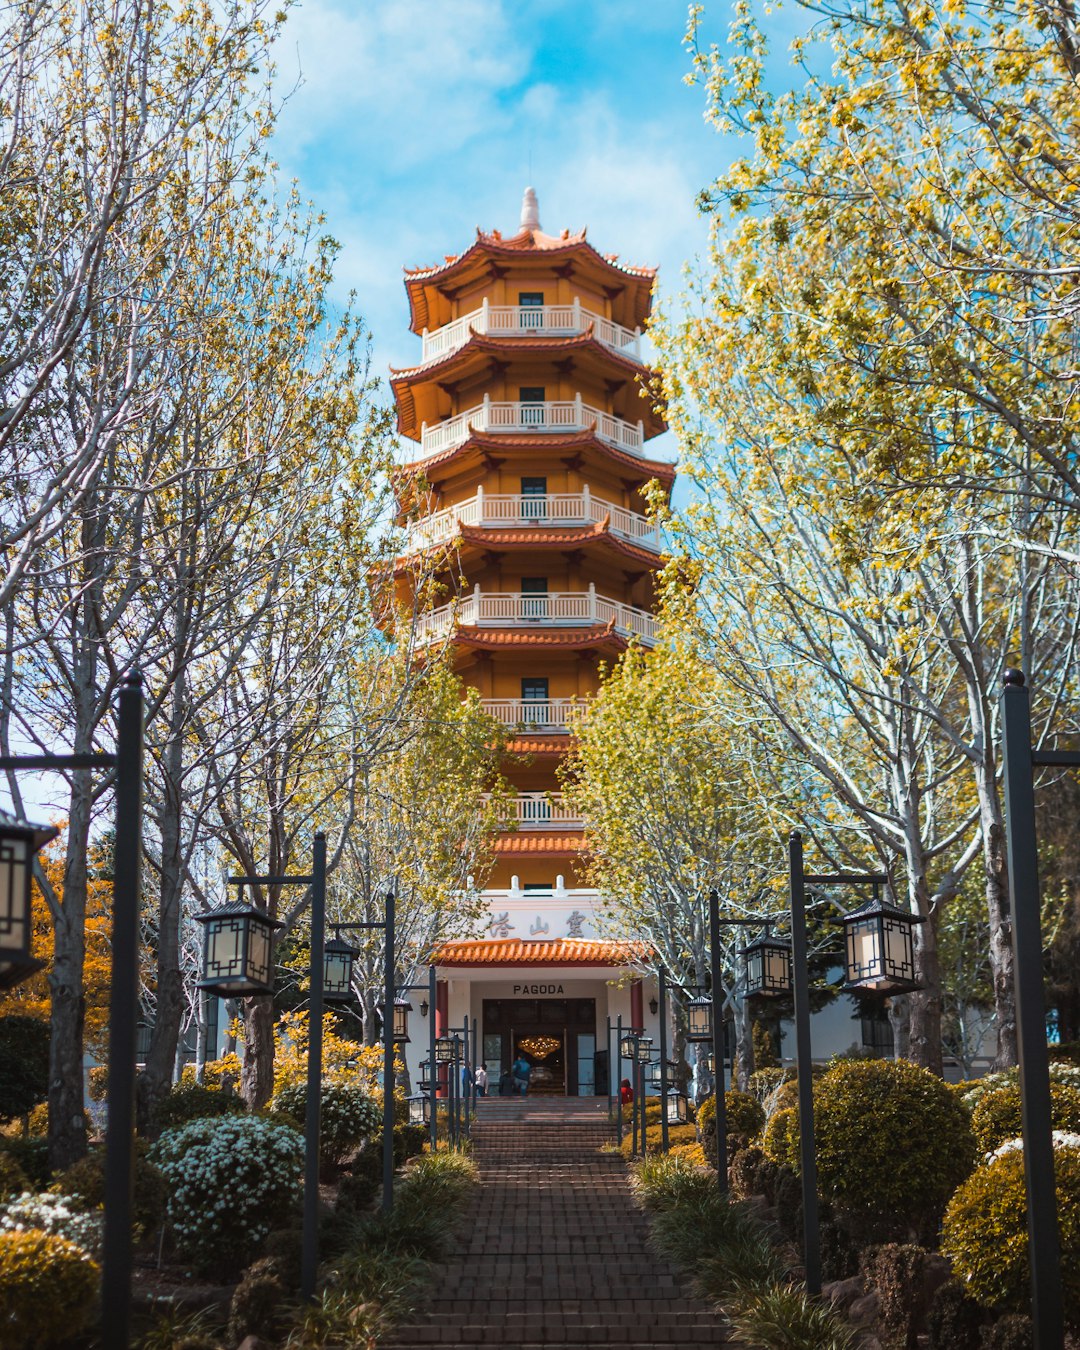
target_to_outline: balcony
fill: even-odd
[[[443,358],[466,344],[472,334],[514,337],[537,337],[544,338],[580,335],[591,326],[597,341],[622,355],[641,362],[641,330],[630,330],[583,307],[576,301],[567,305],[529,306],[492,306],[485,301],[480,308],[432,332],[423,331],[421,365]]]
[[[584,707],[582,700],[566,699],[482,699],[483,710],[506,727],[561,734],[568,734],[574,718],[580,715]]]
[[[584,403],[579,396],[572,401],[518,402],[494,402],[485,397],[484,402],[433,427],[423,424],[421,438],[421,459],[453,449],[467,440],[471,429],[484,434],[511,435],[564,434],[590,430],[601,440],[625,452],[644,457],[644,427],[640,421],[636,426]]]
[[[495,528],[563,527],[582,526],[607,520],[610,532],[659,555],[663,551],[664,541],[661,529],[642,515],[592,494],[586,486],[581,493],[532,495],[487,493],[481,488],[474,497],[422,518],[408,528],[407,551],[411,553],[449,543],[455,538],[461,525]]]
[[[524,829],[584,829],[584,822],[581,816],[563,804],[562,794],[555,792],[521,792],[509,798],[504,804],[504,813],[500,820],[509,828]]]
[[[423,644],[449,637],[457,626],[530,629],[586,627],[611,624],[622,637],[639,637],[647,646],[655,646],[659,636],[657,619],[651,613],[598,594],[593,586],[583,592],[512,593],[482,592],[478,587],[458,600],[418,617],[414,630],[416,643]]]

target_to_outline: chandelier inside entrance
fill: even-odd
[[[520,1049],[536,1059],[543,1059],[549,1056],[557,1049],[561,1047],[561,1038],[546,1036],[534,1036],[521,1039],[518,1043]]]

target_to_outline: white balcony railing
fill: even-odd
[[[568,828],[573,829],[584,828],[584,821],[578,813],[563,805],[562,793],[522,792],[511,797],[505,802],[503,819],[507,825],[522,829]]]
[[[467,440],[470,427],[478,432],[490,434],[559,434],[594,429],[598,438],[626,452],[643,457],[644,429],[641,421],[634,425],[584,403],[579,396],[573,400],[536,402],[494,402],[485,397],[484,402],[435,426],[423,425],[421,436],[421,457],[426,458],[453,448]]]
[[[471,334],[522,337],[550,337],[582,334],[591,325],[596,339],[610,348],[637,361],[641,360],[641,330],[631,330],[582,307],[579,300],[567,305],[521,306],[491,306],[486,300],[480,308],[432,332],[424,331],[422,342],[422,365],[441,358],[467,344]]]
[[[482,699],[483,710],[506,727],[537,729],[559,732],[568,732],[574,718],[580,715],[584,706],[581,700],[565,699]]]
[[[510,593],[482,592],[478,587],[461,599],[419,616],[415,628],[415,640],[422,644],[448,637],[456,626],[535,628],[546,627],[562,628],[612,624],[622,636],[638,636],[650,647],[658,641],[658,623],[653,613],[601,596],[591,584],[585,592]]]
[[[527,528],[535,526],[570,526],[598,523],[606,519],[612,533],[657,553],[663,550],[664,542],[661,529],[642,515],[592,494],[587,485],[581,493],[531,495],[523,494],[490,494],[480,488],[475,496],[420,519],[409,527],[407,547],[410,552],[446,544],[455,538],[461,525],[500,528]]]

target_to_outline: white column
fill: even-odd
[[[582,427],[584,422],[582,407],[582,399],[579,391],[575,396],[574,402],[575,404],[575,423],[578,428]]]
[[[476,497],[477,523],[482,524],[484,520],[484,489],[482,484],[477,486]]]
[[[482,301],[481,312],[481,320],[480,331],[486,335],[489,331],[489,299],[485,296]]]
[[[576,294],[573,301],[573,319],[575,332],[581,332],[583,327],[582,318],[582,309],[580,299]]]
[[[590,581],[588,590],[589,598],[589,617],[594,623],[597,618],[597,601],[595,583]]]
[[[482,412],[482,430],[486,431],[490,429],[490,395],[486,392],[483,397]]]
[[[586,521],[592,521],[592,512],[591,493],[589,484],[585,483],[582,490],[583,506],[583,513]]]

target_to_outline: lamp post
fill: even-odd
[[[921,917],[882,903],[876,889],[888,881],[884,873],[849,873],[809,875],[804,872],[802,837],[797,830],[789,836],[789,885],[792,937],[792,972],[794,999],[804,1237],[805,1282],[811,1296],[821,1294],[820,1226],[818,1204],[813,1109],[809,995],[809,974],[805,883],[829,885],[870,885],[875,888],[872,901],[841,918],[845,931],[847,988],[887,994],[920,988],[914,977],[913,927],[924,921]]]
[[[1064,1338],[1059,1235],[1054,1172],[1052,1120],[1042,964],[1043,950],[1033,769],[1042,766],[1080,766],[1080,751],[1032,751],[1029,693],[1021,670],[1006,670],[1001,698],[1003,776],[1012,930],[1024,1163],[1035,1344],[1041,1349],[1059,1350]]]
[[[142,855],[143,696],[140,673],[133,669],[124,679],[119,692],[115,753],[0,756],[0,771],[115,769],[115,837],[109,1038],[102,1291],[103,1319],[102,1350],[128,1350],[130,1334],[132,1249],[132,1144],[135,1110],[135,1032],[138,1019],[138,948]],[[20,843],[16,829],[9,829],[6,843],[0,845],[0,988],[13,986],[37,969],[30,957],[29,878],[33,847],[43,832],[25,825]],[[19,909],[25,903],[25,930],[18,925]]]
[[[227,882],[238,887],[238,901],[196,917],[204,925],[203,976],[199,987],[225,998],[273,992],[273,932],[282,925],[254,906],[242,903],[244,886],[302,886],[310,889],[311,921],[310,981],[301,1266],[301,1297],[308,1302],[314,1297],[317,1268],[318,1191],[321,1115],[322,1025],[328,958],[330,981],[335,1000],[342,978],[351,979],[351,950],[340,943],[325,956],[325,923],[326,837],[318,831],[313,838],[311,875],[229,876]]]

